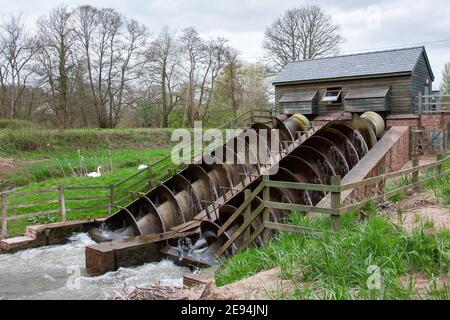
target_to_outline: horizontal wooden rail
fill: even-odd
[[[37,202],[25,204],[20,205],[16,205],[12,206],[8,205],[8,209],[20,209],[27,208],[31,207],[40,206],[51,204],[59,203],[59,200],[46,200],[48,201]]]
[[[305,183],[282,181],[266,180],[268,181],[264,181],[264,185],[267,187],[273,187],[290,189],[301,190],[319,191],[330,192],[338,192],[340,188],[339,187],[339,186],[319,184]]]
[[[326,232],[328,230],[324,230],[316,228],[305,227],[288,224],[278,223],[267,221],[263,223],[265,228],[273,229],[279,231],[284,231],[296,233],[305,233],[309,234]]]
[[[83,187],[67,186],[69,187],[64,187],[65,190],[94,190],[107,189],[110,187],[108,186],[81,186]]]
[[[46,210],[46,211],[30,213],[13,216],[9,216],[7,217],[7,221],[14,221],[29,218],[35,217],[44,216],[51,214],[55,214],[60,213],[60,210]]]
[[[69,198],[65,197],[65,201],[89,201],[105,199],[109,199],[111,197],[109,196],[99,196],[95,197],[87,197]]]
[[[434,168],[450,160],[450,154],[447,157],[441,160],[432,163],[426,164],[411,168],[398,171],[377,176],[369,178],[359,181],[340,185],[339,190],[342,191],[373,184],[387,180],[407,175],[416,172],[423,171],[429,169]]]
[[[58,192],[58,189],[55,187],[56,188],[37,190],[39,191],[21,192],[9,191],[5,191],[7,194],[9,198],[16,198],[31,195],[43,194],[44,193]]]
[[[68,207],[67,206],[66,211],[79,211],[84,210],[101,209],[105,209],[109,207],[109,205],[99,205],[97,206],[76,207],[72,207],[72,208]]]
[[[265,207],[271,209],[278,209],[294,211],[311,212],[321,213],[328,214],[334,214],[338,215],[339,211],[335,209],[323,207],[319,207],[307,205],[298,204],[290,203],[275,202],[271,201],[265,201],[264,204]]]

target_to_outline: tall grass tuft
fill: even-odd
[[[431,233],[427,228],[432,227],[425,222],[422,228],[409,235],[403,228],[395,227],[386,217],[372,216],[361,223],[357,211],[344,217],[341,230],[331,230],[329,217],[312,221],[299,214],[292,214],[288,223],[311,227],[322,228],[325,232],[313,234],[280,233],[271,240],[268,246],[260,249],[250,249],[226,262],[216,275],[217,285],[223,285],[254,274],[259,271],[278,266],[281,270],[281,276],[293,279],[299,286],[293,297],[300,298],[344,299],[402,299],[413,298],[414,286],[411,284],[404,286],[397,279],[410,270],[426,272],[430,277],[448,272],[450,245],[449,231]],[[379,268],[382,281],[380,289],[369,289],[367,284],[371,266]],[[297,279],[294,275],[300,273],[301,277]]]

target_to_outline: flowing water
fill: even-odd
[[[43,247],[21,251],[17,253],[0,255],[0,299],[111,299],[118,294],[124,294],[124,290],[131,291],[135,286],[139,287],[158,282],[167,285],[182,285],[182,275],[187,272],[187,269],[178,267],[169,261],[163,261],[156,263],[149,263],[135,268],[121,268],[115,272],[111,272],[95,277],[89,277],[86,272],[84,252],[85,246],[94,243],[87,234],[78,234],[71,237],[69,243],[65,245]]]

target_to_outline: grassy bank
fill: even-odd
[[[9,121],[5,129],[0,129],[0,189],[22,186],[35,182],[41,182],[49,179],[67,177],[75,175],[84,175],[88,172],[92,172],[99,166],[108,171],[119,169],[136,167],[140,164],[146,164],[156,157],[167,154],[171,144],[170,140],[172,129],[81,129],[55,130],[41,129],[34,127],[20,127],[23,123],[13,121],[12,125]]]
[[[58,130],[40,129],[32,128],[10,129],[6,129],[0,130],[0,156],[17,157],[27,159],[34,159],[38,157],[44,157],[50,152],[64,152],[76,150],[83,150],[90,151],[102,149],[141,148],[163,146],[170,142],[171,133],[173,129],[76,129]]]
[[[72,176],[68,174],[61,177],[50,177],[39,182],[33,182],[17,189],[15,192],[32,192],[49,189],[50,187],[59,186],[89,187],[100,186],[108,186],[116,183],[138,172],[138,164],[143,163],[153,163],[170,153],[170,149],[155,149],[142,151],[137,153],[132,151],[126,150],[117,151],[112,153],[112,171],[103,173],[101,177],[93,178],[82,176]],[[60,220],[60,214],[49,214],[38,218],[32,218],[20,220],[9,223],[8,228],[10,236],[18,235],[23,233],[27,225],[34,224],[55,222]],[[36,194],[23,196],[19,198],[11,198],[7,203],[11,206],[32,203],[39,203],[50,200],[59,199],[58,190],[53,192]],[[106,188],[102,189],[66,190],[66,199],[106,196],[109,196],[110,190]],[[68,219],[71,220],[86,218],[105,217],[108,213],[107,209],[91,209],[89,210],[72,211],[68,212]],[[8,211],[9,216],[34,212],[44,212],[58,208],[59,204],[55,203]],[[110,200],[100,199],[99,200],[81,201],[68,201],[66,204],[68,208],[74,207],[78,208],[91,206],[106,205]],[[42,167],[35,168],[29,173],[36,175],[39,170],[45,172],[50,164],[44,165],[41,163]],[[136,180],[131,180],[123,186],[123,188],[134,183]],[[136,189],[146,183],[145,181],[135,187]],[[21,173],[15,176],[17,179],[20,174],[26,175],[26,173]],[[127,194],[125,192],[119,196],[122,197]]]
[[[96,170],[98,166],[102,166],[103,173],[113,173],[114,176],[123,176],[126,171],[120,170],[128,168],[132,171],[137,169],[140,164],[147,164],[155,161],[169,154],[171,149],[165,148],[157,148],[155,149],[131,149],[84,151],[70,150],[58,152],[48,152],[43,159],[35,154],[28,156],[35,159],[26,160],[16,158],[14,164],[16,168],[9,172],[0,173],[0,188],[15,187],[25,186],[31,183],[42,182],[55,182],[51,179],[67,178],[71,181],[76,182],[78,178]]]
[[[16,192],[33,192],[60,185],[81,187],[108,186],[128,177],[137,172],[139,164],[148,164],[153,163],[169,154],[170,146],[171,129],[82,129],[54,130],[39,128],[35,125],[24,121],[1,120],[0,125],[0,189],[17,188]],[[49,214],[41,217],[25,219],[8,223],[9,235],[18,235],[23,233],[26,225],[59,221],[59,214]],[[8,206],[38,203],[59,198],[58,191],[8,199]],[[109,195],[109,189],[66,190],[66,198],[75,198],[103,196]],[[68,219],[76,219],[88,217],[104,217],[107,213],[106,208],[96,210],[68,211]],[[39,211],[46,212],[57,208],[58,203],[7,211],[9,216]],[[77,207],[104,205],[106,200],[72,201],[68,206]],[[89,178],[85,174],[95,171],[98,166],[102,166],[102,176],[97,178]]]
[[[218,272],[216,278],[218,285],[224,285],[274,267],[280,267],[283,278],[292,279],[297,288],[292,296],[279,298],[308,299],[410,299],[414,297],[414,282],[409,276],[419,272],[425,273],[430,283],[438,276],[447,276],[450,259],[448,255],[450,248],[450,231],[432,232],[432,223],[426,222],[411,234],[396,227],[385,218],[374,216],[364,223],[357,222],[357,213],[346,215],[341,231],[333,231],[329,229],[330,222],[325,219],[310,222],[297,213],[291,217],[290,224],[325,228],[328,232],[312,235],[282,233],[272,239],[267,247],[256,249],[250,249],[228,261]],[[380,269],[382,286],[380,290],[367,288],[367,282],[371,273],[370,265]],[[432,286],[423,298],[449,299],[449,287]]]
[[[362,222],[358,211],[344,215],[341,229],[332,231],[329,217],[314,220],[306,219],[302,213],[293,213],[290,217],[288,223],[305,227],[320,228],[326,232],[311,235],[282,232],[273,237],[267,246],[260,248],[250,248],[243,252],[224,262],[216,274],[216,281],[219,286],[225,285],[275,267],[280,267],[282,278],[292,280],[296,290],[287,296],[280,293],[273,293],[274,298],[293,299],[450,299],[450,288],[436,279],[448,279],[450,259],[450,230],[435,229],[433,221],[421,220],[417,228],[410,233],[401,225],[395,225],[388,218],[380,216],[374,205],[369,205],[363,210],[370,216]],[[424,187],[433,190],[438,200],[445,204],[450,204],[450,177],[447,176],[429,183]],[[369,289],[367,284],[375,270],[379,270],[381,277],[381,289]],[[419,294],[415,285],[418,276],[428,284]],[[393,197],[390,202],[397,202],[402,197]]]

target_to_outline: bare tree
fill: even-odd
[[[204,58],[205,45],[198,33],[192,26],[184,30],[180,38],[182,48],[185,53],[187,62],[185,69],[188,75],[187,92],[185,101],[186,105],[185,114],[183,124],[187,120],[192,127],[194,124],[194,120],[198,118],[198,111],[195,107],[195,96],[197,84],[197,68],[200,60]]]
[[[88,81],[95,113],[100,127],[116,127],[124,108],[134,102],[132,95],[126,95],[132,91],[132,83],[142,75],[145,63],[144,54],[146,43],[148,36],[146,27],[133,20],[128,20],[113,9],[99,9],[89,6],[82,6],[77,10],[76,31],[78,41],[83,53],[83,58],[86,65]]]
[[[180,72],[181,54],[176,35],[165,25],[154,41],[152,42],[147,56],[149,60],[149,64],[146,75],[147,81],[149,88],[155,86],[159,89],[159,94],[156,95],[156,104],[161,114],[159,124],[163,127],[168,127],[169,123],[169,116],[173,109],[179,104],[181,99],[180,88]]]
[[[5,118],[18,118],[20,115],[19,102],[27,88],[29,78],[33,75],[34,71],[32,60],[37,51],[38,47],[34,39],[28,35],[22,22],[21,14],[10,16],[0,24],[0,71],[1,105],[2,109],[0,114]]]
[[[205,47],[205,57],[203,60],[203,73],[201,77],[201,81],[199,87],[198,110],[201,110],[201,121],[207,121],[209,117],[209,109],[215,86],[216,80],[225,65],[225,57],[227,48],[226,46],[227,40],[220,38],[213,40],[209,40]]]
[[[47,16],[41,17],[38,21],[38,38],[40,45],[39,53],[37,57],[39,65],[38,73],[41,77],[48,95],[51,97],[50,104],[51,108],[55,115],[55,121],[58,126],[63,128],[72,126],[73,118],[71,107],[73,76],[73,70],[76,63],[76,58],[74,52],[74,32],[71,18],[71,14],[66,7],[60,7],[55,9]]]
[[[323,11],[320,7],[313,5],[307,5],[302,7],[288,10],[274,21],[271,26],[266,29],[263,46],[266,51],[268,60],[271,65],[275,70],[279,70],[291,61],[334,55],[338,53],[340,44],[344,41],[339,32],[340,27],[333,21],[332,17]]]
[[[241,87],[240,78],[242,65],[239,59],[239,52],[234,49],[230,48],[226,51],[226,55],[227,63],[225,69],[225,77],[227,85],[229,97],[230,97],[232,110],[235,117],[237,116],[237,111],[239,107],[241,99],[240,98],[242,85]]]
[[[264,108],[269,105],[269,99],[272,87],[269,79],[270,79],[269,75],[270,71],[263,65],[260,63],[251,63],[253,64],[244,65],[241,78],[242,92],[242,102],[243,106],[249,109],[259,109]]]

